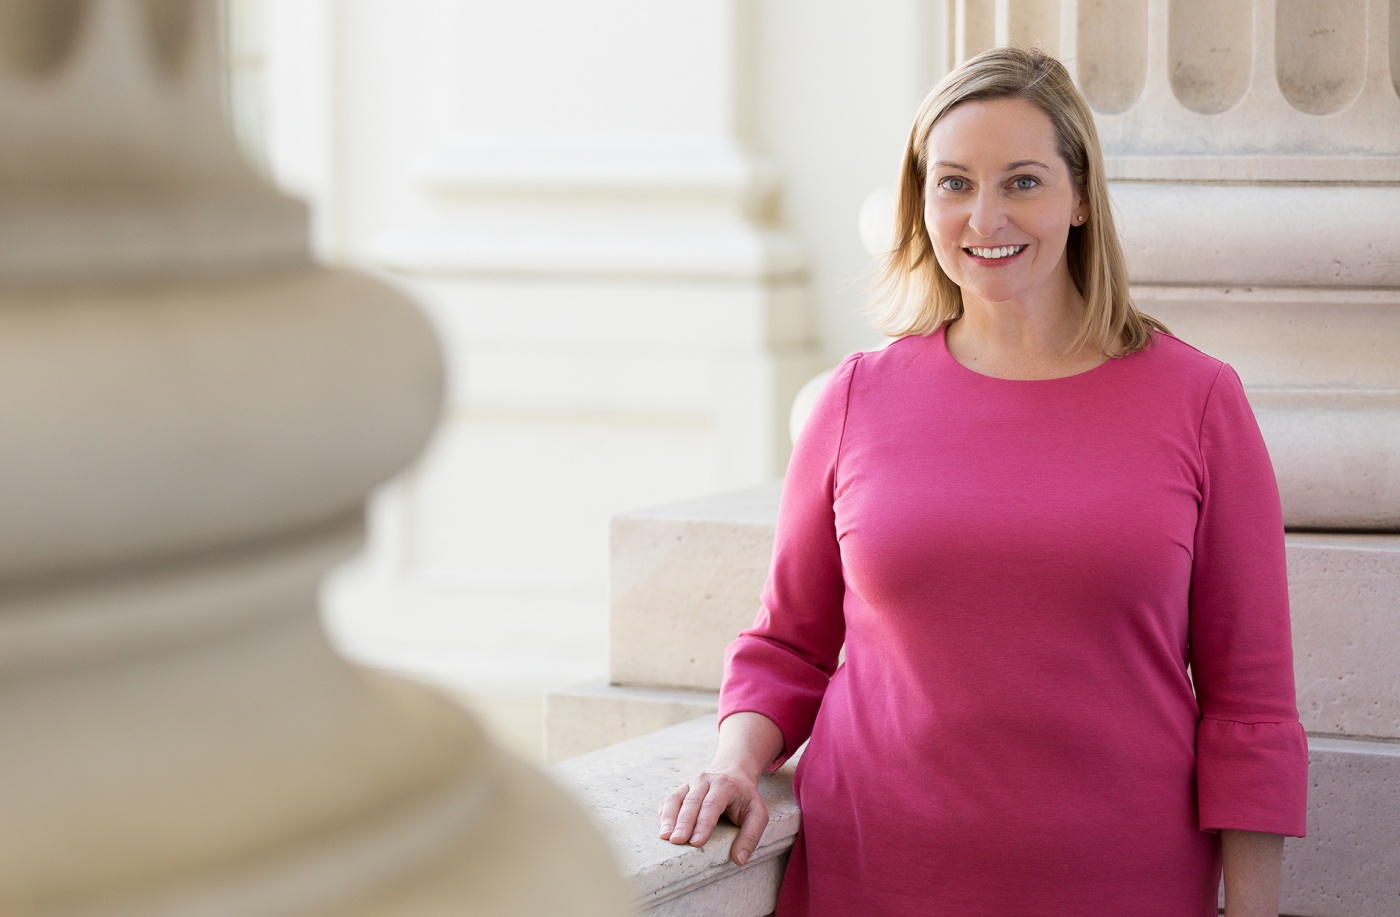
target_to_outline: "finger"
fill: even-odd
[[[766,807],[760,798],[755,797],[752,803],[744,813],[734,813],[740,816],[734,820],[740,825],[740,831],[731,848],[731,860],[737,865],[742,866],[747,862],[758,846],[769,819]]]
[[[700,811],[696,813],[696,822],[690,833],[690,847],[703,847],[709,840],[725,811],[734,805],[739,796],[739,791],[732,782],[722,777],[710,782],[710,788],[700,805]]]
[[[660,829],[660,837],[669,838],[674,829],[679,811],[683,801],[690,788],[688,783],[669,794],[662,802],[659,809]]]
[[[689,790],[685,796],[677,815],[673,831],[670,837],[670,842],[679,844],[691,841],[704,802],[708,795],[710,788],[708,780],[700,778],[691,781]]]

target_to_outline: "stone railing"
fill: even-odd
[[[723,820],[704,848],[674,845],[658,837],[658,806],[662,798],[706,764],[713,750],[715,735],[714,716],[705,716],[657,732],[575,757],[552,768],[552,775],[570,789],[612,841],[613,853],[632,888],[637,912],[648,917],[762,917],[773,912],[784,866],[801,818],[791,790],[796,757],[775,773],[764,776],[760,788],[771,819],[760,844],[743,868],[730,863],[727,856],[738,829]]]
[[[777,501],[776,485],[628,514],[613,523],[611,681],[558,692],[547,700],[547,747],[555,772],[603,825],[643,912],[656,915],[763,915],[772,907],[782,859],[799,822],[790,791],[791,763],[769,780],[764,790],[774,817],[759,852],[743,871],[725,863],[734,828],[723,827],[703,850],[679,848],[657,838],[657,806],[664,795],[708,763],[714,747],[714,730],[713,713],[724,645],[752,620],[771,549]],[[1400,535],[1287,534],[1299,708],[1311,744],[1308,837],[1286,843],[1283,913],[1300,917],[1354,917],[1400,914],[1400,724],[1400,666],[1393,649],[1400,644]]]

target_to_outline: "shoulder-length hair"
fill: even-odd
[[[1125,262],[1111,212],[1100,145],[1091,112],[1061,62],[1038,49],[996,48],[971,58],[944,77],[921,104],[907,142],[899,182],[893,250],[887,254],[878,277],[870,310],[876,328],[894,337],[927,334],[963,315],[962,291],[939,266],[924,222],[928,139],[932,128],[954,107],[968,102],[1007,99],[1023,99],[1043,111],[1053,123],[1057,149],[1088,206],[1087,222],[1070,228],[1066,251],[1070,274],[1086,305],[1080,329],[1071,349],[1095,343],[1108,356],[1123,356],[1146,347],[1152,331],[1167,331],[1163,324],[1137,310],[1130,296]]]

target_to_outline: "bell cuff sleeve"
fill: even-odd
[[[1245,723],[1204,718],[1198,727],[1197,754],[1199,825],[1202,830],[1238,829],[1301,837],[1306,834],[1307,744],[1303,728],[1297,723]]]
[[[1307,745],[1296,707],[1282,514],[1272,466],[1239,378],[1230,367],[1222,365],[1206,401],[1200,427],[1200,503],[1193,557],[1190,606],[1190,665],[1201,716],[1197,736],[1197,786],[1201,830],[1237,829],[1303,836],[1306,822]]]

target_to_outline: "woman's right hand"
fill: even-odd
[[[678,845],[683,844],[700,847],[708,841],[721,815],[726,816],[741,829],[730,849],[730,859],[737,865],[744,865],[757,847],[768,821],[768,812],[758,790],[757,778],[737,770],[727,771],[713,769],[701,772],[666,797],[660,808],[660,837]]]
[[[700,847],[709,840],[721,815],[726,816],[741,829],[730,850],[730,859],[737,865],[744,865],[757,847],[768,821],[768,811],[758,791],[759,775],[784,751],[784,736],[774,721],[757,712],[737,712],[726,717],[720,724],[718,750],[710,767],[667,796],[660,806],[660,837],[673,843]]]

